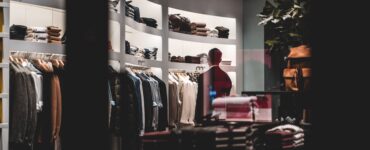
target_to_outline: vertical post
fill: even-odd
[[[8,150],[9,140],[9,96],[5,97],[7,98],[2,98],[2,121],[3,123],[7,123],[8,125],[2,128],[1,131],[1,149],[4,150]],[[9,93],[9,74],[10,76],[9,69],[9,65],[6,67],[1,68],[2,70],[3,89],[2,93]],[[3,33],[5,33],[9,34],[9,28],[10,10],[10,6],[8,7],[3,7],[3,22],[4,26]],[[8,57],[9,59],[9,54],[8,43],[9,37],[4,37],[2,38],[3,46],[2,63],[8,64],[9,62]],[[3,0],[3,2],[9,4],[10,0]]]
[[[122,20],[120,22],[120,36],[121,41],[120,50],[120,63],[121,71],[123,71],[125,67],[125,63],[126,55],[125,50],[126,52],[126,43],[125,45],[126,37],[126,19],[125,10],[126,12],[125,4],[126,6],[125,1],[120,0],[120,16]]]
[[[62,136],[63,149],[74,150],[88,149],[101,150],[105,150],[109,148],[108,115],[108,91],[107,87],[108,43],[108,4],[107,0],[66,0],[66,7],[67,19],[66,17],[67,44],[66,49],[67,59],[65,70],[65,91],[63,96],[62,129]]]
[[[167,88],[167,97],[169,97],[168,94],[169,93],[168,89],[168,72],[169,72],[168,68],[169,57],[168,59],[169,45],[169,38],[168,34],[169,30],[168,19],[168,0],[163,0],[161,1],[162,15],[162,79],[166,84]],[[169,118],[169,98],[167,98],[167,118]]]

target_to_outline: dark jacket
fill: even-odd
[[[152,125],[153,119],[153,99],[152,92],[149,81],[148,81],[146,77],[140,74],[136,74],[141,80],[142,82],[144,98],[145,116],[145,130],[146,132],[154,130]]]
[[[159,119],[158,130],[162,131],[165,130],[168,125],[167,108],[167,91],[166,84],[160,79],[156,76],[152,76],[157,82],[158,80],[160,91],[161,101],[163,105],[163,106],[159,111]]]
[[[229,96],[232,87],[232,83],[230,78],[219,66],[216,66],[212,67],[207,71],[201,74],[198,78],[198,92],[196,106],[196,114],[195,118],[197,122],[201,121],[201,118],[209,113],[210,113],[211,107],[211,100],[218,97]],[[210,93],[211,89],[216,92],[214,96],[214,97],[211,98]]]

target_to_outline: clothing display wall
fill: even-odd
[[[20,149],[48,149],[61,150],[60,139],[60,135],[62,122],[62,118],[63,81],[64,77],[63,72],[64,63],[59,60],[55,60],[48,62],[46,62],[40,59],[35,61],[31,60],[14,58],[10,64],[10,99],[12,99],[10,106],[10,118],[9,126],[10,132],[9,139],[10,145],[9,149],[15,150]]]

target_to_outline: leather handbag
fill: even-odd
[[[311,83],[310,85],[312,75],[311,68],[287,68],[283,70],[283,75],[285,83],[285,87],[287,91],[304,91],[310,89]]]
[[[288,56],[288,58],[303,58],[312,57],[311,50],[307,45],[301,45],[301,46],[290,48],[290,52]]]
[[[290,52],[287,57],[287,68],[283,70],[283,75],[285,83],[285,86],[286,90],[291,91],[306,91],[310,89],[311,67],[311,60],[310,58],[312,57],[311,50],[307,45],[301,45],[296,47],[290,48]]]

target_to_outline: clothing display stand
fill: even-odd
[[[64,50],[66,46],[59,44],[41,43],[31,42],[19,40],[11,40],[9,37],[10,24],[9,26],[10,18],[10,0],[3,0],[3,2],[0,2],[0,6],[3,10],[4,26],[3,32],[0,33],[0,36],[3,40],[3,47],[2,62],[0,63],[0,67],[2,70],[3,77],[2,80],[3,80],[2,84],[3,90],[0,96],[2,100],[2,123],[0,123],[1,133],[1,146],[0,150],[8,150],[9,148],[8,142],[9,142],[9,108],[9,73],[10,75],[9,68],[9,58],[11,51],[30,52],[42,53],[57,54],[65,54]],[[64,3],[61,3],[61,1],[49,1],[27,0],[11,0],[35,5],[42,6],[64,9]]]
[[[2,113],[2,119],[0,124],[1,132],[1,145],[0,149],[4,150],[8,150],[8,144],[9,138],[8,140],[9,132],[9,94],[8,96],[9,90],[9,62],[8,58],[9,54],[8,48],[9,44],[8,45],[7,41],[9,38],[9,0],[3,0],[0,4],[0,6],[3,12],[3,16],[0,17],[1,18],[3,18],[3,25],[0,27],[3,27],[2,31],[0,34],[0,38],[2,38],[3,45],[2,50],[2,60],[0,64],[0,68],[2,71],[2,81],[0,86],[2,86],[2,90],[0,95],[2,110],[1,115]]]

